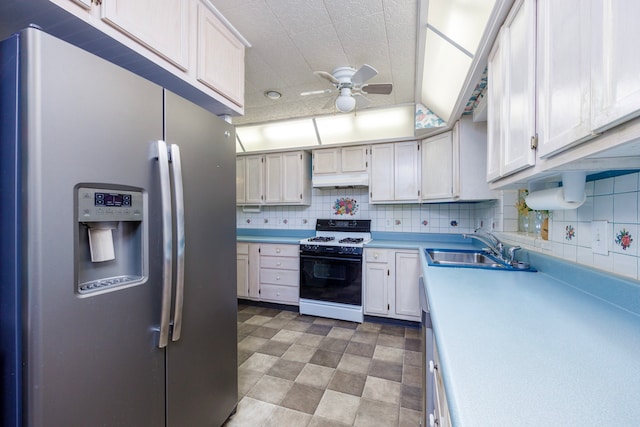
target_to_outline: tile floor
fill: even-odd
[[[239,403],[236,413],[224,426],[278,427],[407,426],[419,426],[421,414],[421,377],[422,373],[419,329],[415,328],[367,322],[361,324],[310,316],[301,316],[297,312],[240,304],[238,308],[238,325]]]

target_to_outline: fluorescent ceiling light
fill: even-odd
[[[473,55],[475,55],[479,43],[483,35],[487,22],[495,4],[495,0],[487,0],[483,1],[475,0],[429,0],[428,5],[428,14],[427,23],[431,26]]]
[[[305,119],[289,120],[258,125],[240,126],[235,129],[246,152],[265,150],[293,148],[318,145],[318,143],[312,119]]]
[[[425,50],[422,81],[422,101],[427,107],[446,122],[449,122],[458,97],[460,93],[473,60],[463,52],[431,30],[427,28],[426,35]]]

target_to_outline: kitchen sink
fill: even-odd
[[[517,262],[512,263],[502,260],[486,251],[482,250],[458,250],[436,249],[426,249],[427,261],[430,266],[474,268],[490,269],[512,271],[536,271],[527,264]]]

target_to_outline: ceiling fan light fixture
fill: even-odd
[[[335,102],[336,107],[340,112],[345,113],[352,111],[355,107],[356,101],[352,96],[349,95],[345,96],[338,96]]]
[[[264,92],[264,96],[272,100],[276,100],[280,98],[281,98],[282,94],[280,92],[273,90],[268,90]]]

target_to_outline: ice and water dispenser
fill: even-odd
[[[142,192],[108,186],[110,188],[98,188],[80,187],[76,188],[77,206],[76,261],[77,293],[87,296],[143,283],[146,277],[145,260],[146,245],[144,221],[144,198]]]

